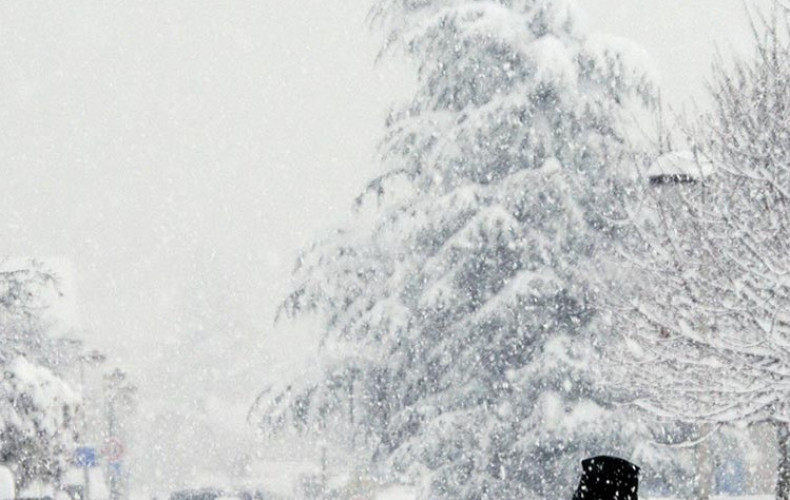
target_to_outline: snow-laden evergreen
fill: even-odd
[[[77,442],[76,419],[81,397],[69,385],[46,368],[32,363],[23,357],[18,357],[4,367],[3,377],[0,381],[0,428],[2,435],[2,446],[0,453],[3,462],[12,464],[16,470],[18,482],[23,485],[34,479],[57,481],[69,465]]]
[[[267,390],[259,407],[265,429],[295,426],[306,430],[351,430],[353,444],[384,472],[411,480],[425,479],[425,493],[436,499],[545,498],[571,494],[581,457],[606,451],[629,457],[650,456],[637,443],[644,443],[647,430],[610,405],[614,397],[598,384],[598,345],[612,339],[594,309],[600,257],[617,238],[623,203],[635,180],[633,164],[640,156],[623,125],[653,100],[653,82],[641,52],[623,41],[586,35],[573,4],[563,1],[385,0],[374,6],[373,19],[388,33],[385,54],[404,52],[418,65],[418,89],[412,102],[391,116],[381,149],[382,173],[358,199],[358,216],[345,228],[314,246],[299,261],[296,287],[283,306],[288,315],[322,317],[322,357],[307,375]]]
[[[63,357],[69,353],[66,347],[48,335],[47,309],[53,297],[59,294],[55,277],[36,263],[26,263],[23,267],[0,271],[0,463],[10,465],[15,472],[17,485],[21,487],[36,479],[56,483],[69,464],[78,440],[77,430],[81,397],[57,372],[65,368]]]

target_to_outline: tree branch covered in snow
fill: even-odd
[[[621,330],[636,342],[645,367],[658,362],[672,390],[662,381],[662,390],[645,380],[646,386],[656,388],[643,403],[689,419],[714,422],[749,421],[790,417],[785,405],[790,364],[790,317],[786,316],[790,306],[790,223],[786,190],[790,182],[790,130],[787,56],[786,25],[783,16],[774,23],[761,26],[758,53],[753,61],[739,61],[732,70],[719,63],[711,90],[717,107],[700,125],[703,140],[698,159],[714,162],[716,173],[695,183],[658,187],[644,209],[635,243],[625,257],[631,258],[641,293],[628,302],[619,302]]]
[[[790,68],[787,64],[790,48],[787,11],[777,5],[771,17],[755,16],[754,31],[757,49],[752,60],[736,61],[732,67],[718,61],[710,89],[715,107],[699,122],[697,164],[712,162],[716,173],[696,178],[696,182],[674,183],[657,186],[635,217],[634,237],[622,255],[631,262],[610,295],[615,329],[624,335],[632,348],[623,359],[631,359],[621,374],[625,384],[634,384],[638,391],[636,405],[660,417],[702,423],[750,423],[769,421],[790,424],[790,281],[790,192]],[[790,457],[785,456],[780,465],[780,498],[790,497],[790,479],[787,475]]]

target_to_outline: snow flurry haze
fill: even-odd
[[[770,25],[771,0],[270,0],[218,2],[23,2],[0,3],[0,481],[7,466],[20,496],[71,495],[71,498],[182,498],[171,494],[203,486],[223,491],[216,497],[384,499],[387,493],[425,499],[570,498],[582,455],[618,452],[643,466],[643,483],[652,495],[766,494],[787,470],[774,467],[762,425],[788,419],[763,400],[749,400],[735,418],[707,418],[719,403],[656,398],[653,373],[689,388],[684,377],[715,365],[724,373],[731,367],[719,350],[692,350],[704,360],[673,379],[674,351],[661,351],[669,372],[643,372],[645,381],[627,388],[628,372],[598,373],[612,355],[637,359],[653,347],[641,337],[608,341],[613,324],[689,333],[699,318],[697,309],[670,322],[674,303],[656,301],[655,316],[646,319],[617,313],[634,305],[612,291],[614,280],[645,285],[629,287],[629,298],[647,303],[654,289],[670,295],[684,286],[626,270],[617,258],[645,262],[642,250],[676,241],[695,247],[701,218],[677,223],[680,238],[652,218],[640,176],[660,154],[697,146],[730,173],[726,160],[739,156],[716,143],[717,134],[697,132],[700,122],[742,138],[724,110],[762,108],[751,101],[720,106],[726,88],[709,85],[734,59],[753,57],[752,23]],[[688,301],[711,308],[723,282],[700,280]],[[649,266],[669,266],[685,278],[708,260],[651,259]],[[782,242],[762,242],[773,261],[751,264],[780,269]],[[770,308],[737,324],[764,326],[782,315]],[[97,471],[83,474],[75,462],[80,452],[97,454]],[[733,242],[723,277],[749,253]],[[751,390],[765,368],[729,385]],[[731,191],[706,183],[714,200],[731,199]],[[677,197],[699,208],[700,189]],[[714,456],[718,467],[706,472],[699,457]],[[737,338],[787,347],[757,334]],[[760,285],[763,290],[787,285],[778,278]],[[641,231],[622,229],[634,217]]]

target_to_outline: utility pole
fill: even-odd
[[[704,424],[700,426],[700,432],[704,437],[695,448],[695,488],[696,500],[710,500],[712,494],[713,484],[713,459],[710,447],[710,441],[712,433],[712,428],[710,424]]]
[[[120,495],[118,468],[110,455],[109,445],[119,438],[117,438],[117,431],[116,412],[115,408],[117,395],[119,389],[125,380],[126,374],[121,370],[117,368],[104,377],[107,383],[106,403],[107,435],[105,442],[105,448],[104,453],[107,460],[107,471],[109,483],[110,495],[110,500],[119,500]]]
[[[80,383],[80,388],[83,404],[80,433],[80,439],[84,444],[88,433],[88,420],[86,412],[87,403],[86,374],[86,364],[90,366],[98,366],[106,360],[106,356],[97,350],[92,351],[78,355],[78,360]],[[91,496],[90,474],[89,469],[96,465],[87,460],[83,464],[83,487],[82,500],[90,500]],[[95,457],[95,447],[92,455]]]
[[[107,393],[106,398],[107,433],[104,453],[107,460],[107,468],[110,491],[110,500],[122,500],[122,464],[121,459],[124,453],[124,449],[121,431],[123,424],[119,422],[118,413],[123,407],[132,408],[134,396],[137,390],[135,386],[126,382],[126,373],[117,368],[105,376]]]

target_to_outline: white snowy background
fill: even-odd
[[[131,2],[88,0],[79,2],[0,2],[0,169],[1,255],[54,258],[67,263],[66,289],[74,292],[69,315],[83,338],[107,352],[112,362],[124,366],[140,388],[139,453],[147,459],[142,473],[169,484],[174,474],[202,468],[225,466],[228,454],[198,452],[244,442],[244,417],[256,389],[283,364],[302,354],[299,332],[281,332],[272,326],[275,308],[285,292],[296,251],[345,217],[351,201],[374,171],[373,154],[390,104],[409,95],[413,81],[397,64],[374,65],[379,39],[366,29],[367,2],[343,0],[193,2],[184,0]],[[694,99],[703,107],[704,82],[716,47],[746,51],[750,39],[742,0],[581,0],[592,29],[624,36],[641,44],[656,60],[668,106],[694,113]],[[192,422],[199,413],[214,425],[195,427],[189,447],[161,429],[183,417]],[[152,440],[167,453],[153,453]]]

